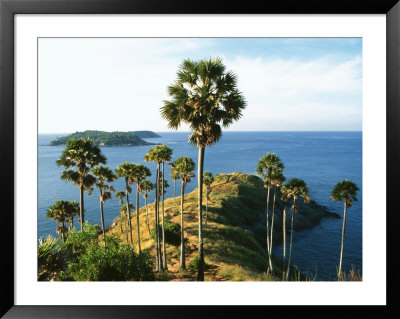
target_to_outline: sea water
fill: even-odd
[[[343,216],[343,203],[334,202],[330,198],[332,189],[339,180],[350,179],[360,187],[358,199],[348,211],[343,259],[343,270],[348,271],[353,267],[362,272],[362,132],[224,132],[222,138],[212,147],[206,149],[205,154],[204,171],[208,170],[214,174],[237,172],[254,174],[258,159],[268,152],[276,153],[285,165],[284,174],[287,179],[294,177],[303,179],[308,185],[312,199],[329,210]],[[303,273],[318,280],[334,280],[339,259],[342,224],[342,219],[324,218],[320,224],[310,229],[294,232],[293,237],[292,264],[297,266]],[[40,134],[38,140],[38,237],[43,237],[49,234],[56,235],[56,223],[46,218],[46,210],[59,199],[79,201],[79,191],[77,187],[59,178],[63,168],[56,165],[56,161],[60,156],[65,146],[46,146],[49,142],[62,134]],[[113,169],[125,161],[144,164],[151,169],[152,175],[150,179],[155,182],[156,164],[152,162],[144,162],[144,156],[152,146],[138,146],[136,147],[101,147],[102,151],[107,158],[107,165]],[[166,144],[173,149],[173,160],[181,156],[191,157],[197,163],[198,150],[188,143],[189,132],[159,132],[160,138],[147,139],[148,142]],[[100,224],[99,195],[96,188],[91,196],[85,195],[85,219],[92,224]],[[119,200],[114,197],[104,203],[105,223],[107,227],[119,214]],[[171,186],[167,189],[166,198],[173,196],[173,181],[169,178],[170,168],[165,164],[166,178]],[[116,191],[124,189],[124,181],[120,179],[113,183]],[[186,186],[186,193],[191,192],[197,185],[197,178]],[[282,257],[282,245],[275,245],[273,254]],[[154,191],[149,196],[148,203],[154,202]],[[136,206],[135,196],[131,195],[131,203]],[[144,199],[140,195],[140,206],[144,206]],[[177,196],[179,191],[179,182],[177,182]],[[137,190],[134,185],[133,194]]]

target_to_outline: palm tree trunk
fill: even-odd
[[[293,230],[294,223],[295,205],[295,198],[293,204],[293,209],[291,210],[292,214],[291,219],[291,228],[290,245],[289,254],[287,270],[286,280],[289,280],[290,268],[291,256],[292,252],[292,248]]]
[[[105,231],[104,226],[104,219],[103,206],[103,202],[102,198],[103,198],[102,190],[100,188],[100,205],[101,219],[102,231],[104,243],[105,247],[106,247]]]
[[[283,268],[282,275],[282,280],[286,279],[285,278],[286,266],[286,208],[284,208],[283,213],[283,265],[282,270]]]
[[[181,191],[181,248],[180,263],[180,267],[181,269],[185,269],[185,256],[184,237],[184,219],[183,215],[184,205],[184,186],[185,188],[184,182],[182,182]]]
[[[137,227],[137,231],[138,245],[139,253],[141,253],[140,233],[139,215],[139,185],[137,182],[137,186],[136,203],[136,213]]]
[[[208,210],[208,187],[206,190],[206,211],[205,222],[205,226],[207,226]]]
[[[83,230],[84,218],[84,191],[83,187],[84,186],[80,187],[80,221],[81,231]]]
[[[129,207],[130,207],[128,192],[128,182],[126,178],[126,193],[127,211],[127,223],[129,227],[130,239],[130,240],[133,245],[132,229],[130,215],[130,211]]]
[[[161,271],[160,262],[159,243],[159,230],[158,211],[159,189],[159,171],[160,167],[158,162],[157,164],[157,168],[156,183],[156,189],[155,208],[155,238],[156,258],[156,269],[158,272]]]
[[[125,229],[126,241],[128,245],[129,242],[128,228],[129,229],[128,223],[128,219],[126,216],[125,222],[126,222]]]
[[[73,222],[74,220],[73,215],[71,218],[70,230],[71,232],[74,226]]]
[[[164,270],[168,270],[166,253],[165,234],[165,224],[164,219],[165,221],[164,204],[164,162],[162,162],[162,180],[163,182],[161,186],[162,188],[162,192],[161,197],[162,195],[162,240],[163,258],[163,262]]]
[[[269,248],[269,252],[270,260],[271,260],[272,251],[273,239],[273,235],[274,217],[275,208],[276,198],[276,185],[274,188],[273,204],[271,221],[270,238]],[[272,262],[270,262],[271,272],[272,276],[274,276],[273,265],[272,267]]]
[[[342,278],[341,277],[342,261],[343,255],[344,239],[345,233],[346,215],[347,209],[346,200],[344,203],[344,215],[342,227],[342,234],[341,243],[340,260],[338,274],[338,279]]]
[[[122,219],[122,213],[121,215],[120,223],[120,227],[121,235],[123,233],[123,229],[122,224],[123,220]]]
[[[149,234],[150,234],[150,229],[149,222],[148,211],[147,200],[147,196],[145,198],[146,216],[146,222]],[[147,195],[147,193],[145,194]]]
[[[175,206],[176,208],[175,204],[176,190],[176,180],[174,180],[174,188],[173,203],[173,212],[174,214],[176,210]]]
[[[199,230],[198,228],[199,242],[198,253],[199,259],[198,268],[198,272],[197,281],[204,281],[204,259],[203,244],[202,221],[202,206],[203,184],[203,176],[204,154],[205,150],[203,146],[199,146],[198,159],[198,216]]]
[[[267,251],[268,255],[269,269],[271,271],[271,275],[273,271],[272,266],[272,262],[270,253],[270,249],[269,230],[269,209],[270,191],[270,187],[268,184],[267,197],[267,207],[266,218],[267,236]]]
[[[64,227],[64,220],[62,223],[62,233],[61,231],[62,235],[62,241],[65,242],[65,238],[64,229],[65,225]]]

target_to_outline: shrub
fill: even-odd
[[[65,265],[64,255],[59,249],[61,242],[54,237],[50,235],[45,239],[40,238],[37,252],[38,256],[38,280],[43,281],[52,279],[56,274],[64,269]]]
[[[181,237],[181,228],[179,224],[166,220],[164,220],[165,232],[165,241],[169,244],[175,246],[179,246],[181,242],[180,235]],[[154,240],[155,238],[155,232],[156,234],[155,227],[151,229],[151,235]],[[159,235],[161,239],[162,237],[162,228],[160,224],[159,229]]]
[[[154,276],[152,268],[152,263],[149,254],[146,253],[136,254],[134,250],[130,245],[124,244],[115,236],[110,236],[106,237],[106,248],[99,244],[96,228],[85,222],[84,229],[81,233],[72,231],[62,248],[69,257],[68,268],[66,272],[62,274],[62,279],[67,280],[70,278],[77,281],[120,281],[143,280],[154,280]]]

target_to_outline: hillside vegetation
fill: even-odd
[[[117,132],[119,131],[112,132],[98,131],[88,130],[83,132],[76,132],[63,137],[59,137],[55,140],[51,141],[49,145],[53,146],[66,144],[67,141],[72,138],[78,139],[79,138],[89,138],[93,140],[96,145],[103,146],[130,146],[153,145],[145,141],[140,137],[133,132]],[[138,133],[144,137],[150,136],[152,132],[148,131],[142,131]]]
[[[222,281],[226,280],[241,281],[273,280],[267,273],[267,255],[264,242],[266,237],[265,224],[266,191],[260,178],[256,176],[237,173],[217,175],[211,187],[208,203],[208,221],[207,226],[203,228],[204,236],[204,246],[206,267],[205,280]],[[186,247],[186,259],[187,271],[179,271],[179,242],[167,238],[168,271],[157,275],[159,280],[195,280],[198,241],[197,190],[185,195],[184,211]],[[140,225],[141,247],[155,256],[154,240],[152,236],[154,225],[154,203],[148,205],[150,224],[150,232],[146,225],[146,211],[142,196],[140,202]],[[312,202],[306,210],[302,208],[297,215],[302,216],[296,224],[296,228],[307,227],[317,224],[322,217],[335,216]],[[173,208],[174,204],[174,199],[170,198],[165,201],[165,210],[166,220],[170,223],[169,227],[179,229],[170,224],[180,225],[180,196],[175,198],[175,212]],[[116,234],[125,242],[125,233],[126,221],[123,221],[123,230],[121,234],[120,221],[118,216],[109,228],[107,234]],[[135,212],[131,214],[133,238],[136,244],[136,216]],[[273,260],[275,272],[279,277],[281,271],[280,260],[274,256]],[[276,223],[279,224],[279,212],[285,203],[279,200],[277,204],[276,215]],[[204,197],[203,203],[205,207],[206,201]],[[278,236],[274,239],[279,240]]]
[[[145,130],[143,131],[131,131],[134,135],[139,137],[142,138],[160,138],[161,136],[157,134],[152,131]]]

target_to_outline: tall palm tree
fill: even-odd
[[[195,169],[195,165],[194,161],[190,158],[186,157],[180,157],[175,161],[173,170],[176,175],[180,178],[181,182],[181,244],[180,267],[181,269],[185,269],[185,257],[184,236],[184,193],[185,185],[192,180],[190,179],[195,176],[192,171]]]
[[[151,173],[149,169],[145,166],[141,164],[133,164],[133,167],[131,177],[132,181],[136,183],[137,184],[136,201],[136,211],[137,227],[137,231],[138,245],[139,253],[141,252],[140,233],[139,212],[139,195],[142,191],[142,184],[145,178],[151,176]]]
[[[121,191],[117,191],[115,195],[116,198],[119,198],[119,203],[121,207],[124,203],[124,201],[123,200],[125,196],[125,192]],[[124,211],[123,210],[122,211],[120,206],[120,211],[121,215],[120,222],[120,227],[121,235],[123,232],[123,228],[122,224],[123,224]],[[128,244],[128,236],[126,239]],[[127,236],[127,233],[126,234]]]
[[[209,171],[205,171],[204,174],[203,178],[203,182],[206,187],[206,211],[205,222],[205,226],[207,226],[208,212],[208,198],[211,187],[211,185],[214,181],[214,177],[212,173]]]
[[[227,72],[220,58],[194,61],[188,59],[184,60],[178,69],[176,82],[169,86],[168,90],[171,100],[165,101],[161,109],[161,114],[168,122],[168,126],[173,129],[178,129],[182,123],[188,124],[192,132],[189,138],[189,142],[198,148],[198,217],[199,229],[198,234],[199,238],[198,253],[199,259],[197,280],[204,281],[204,262],[202,220],[203,174],[204,156],[205,148],[214,145],[222,136],[222,126],[227,127],[235,121],[239,120],[246,105],[245,99],[237,88],[237,76],[231,71]]]
[[[101,219],[102,231],[104,243],[106,246],[105,231],[104,218],[103,203],[107,200],[112,198],[112,192],[114,192],[114,187],[105,183],[111,183],[117,178],[113,171],[106,166],[96,166],[91,169],[93,173],[97,179],[95,183],[96,187],[99,189],[100,197],[100,207]]]
[[[269,265],[269,269],[273,276],[273,268],[270,249],[271,244],[270,241],[269,216],[270,191],[272,183],[272,174],[278,174],[283,170],[284,166],[281,161],[279,157],[274,153],[268,153],[259,159],[256,169],[257,174],[261,176],[264,181],[265,185],[267,188],[267,197],[266,218],[267,240],[267,248]]]
[[[129,198],[129,193],[131,193],[133,189],[129,186],[132,184],[132,178],[133,164],[128,162],[125,162],[121,164],[115,169],[118,178],[124,178],[125,182],[125,194],[127,205],[126,204],[127,213],[126,213],[129,230],[130,236],[130,242],[133,243],[132,232],[131,220],[130,216],[130,212],[128,208],[130,207]]]
[[[282,173],[280,169],[279,171],[274,171],[272,175],[271,176],[271,183],[273,187],[274,191],[273,200],[272,212],[271,223],[270,240],[269,255],[273,254],[272,253],[273,237],[274,217],[275,213],[276,195],[277,189],[282,185],[285,180],[285,178]]]
[[[308,203],[310,201],[310,197],[308,194],[309,190],[306,184],[303,180],[296,178],[291,178],[286,184],[281,187],[281,192],[284,200],[292,199],[293,204],[291,207],[292,216],[291,214],[291,228],[290,245],[288,263],[287,267],[286,280],[288,280],[290,271],[290,265],[292,250],[293,229],[294,221],[294,215],[298,210],[298,206],[296,206],[296,201],[299,197],[303,198],[305,203]]]
[[[163,259],[164,269],[167,270],[168,268],[167,264],[165,236],[165,226],[164,222],[165,218],[164,203],[164,194],[165,196],[164,187],[168,184],[167,182],[164,175],[165,163],[170,161],[172,156],[172,149],[165,145],[165,144],[160,146],[160,153],[162,161],[162,172],[160,178],[161,176],[162,181],[161,185],[162,209],[162,241],[163,255]]]
[[[171,169],[170,176],[171,178],[174,182],[173,200],[173,213],[175,213],[176,209],[175,203],[176,191],[176,181],[179,180],[179,174],[175,173],[174,168],[174,163],[169,163],[169,165]]]
[[[357,196],[357,192],[359,189],[357,185],[353,182],[349,180],[343,180],[338,182],[332,191],[331,195],[331,199],[335,201],[344,201],[344,214],[342,227],[341,248],[340,255],[340,259],[338,273],[338,277],[340,280],[341,274],[342,265],[343,251],[345,231],[346,218],[347,208],[351,207],[354,201],[358,201]]]
[[[156,271],[161,271],[163,270],[162,266],[162,262],[160,252],[159,228],[159,200],[160,194],[159,196],[160,186],[160,165],[163,161],[163,157],[161,149],[162,145],[156,145],[148,151],[144,157],[145,161],[157,162],[156,181],[155,207],[155,233],[156,233],[155,237],[156,259]]]
[[[57,200],[53,205],[49,207],[46,213],[47,218],[55,220],[58,224],[56,232],[61,233],[62,237],[62,241],[65,242],[65,237],[66,239],[65,233],[69,230],[65,227],[65,223],[71,215],[76,215],[79,211],[79,206],[77,202],[73,201]]]
[[[66,146],[60,157],[56,162],[58,166],[64,166],[65,170],[62,172],[61,179],[71,182],[80,188],[80,216],[81,232],[83,228],[84,218],[84,191],[89,191],[89,195],[92,190],[91,186],[95,183],[95,177],[90,174],[90,169],[97,165],[106,163],[106,158],[102,153],[99,147],[90,139],[81,138],[77,139],[72,138],[67,141]]]
[[[142,186],[143,196],[145,200],[146,214],[146,222],[149,233],[150,233],[149,219],[148,216],[148,207],[147,203],[149,191],[150,193],[155,187],[155,185],[148,180],[147,179],[142,182]]]

